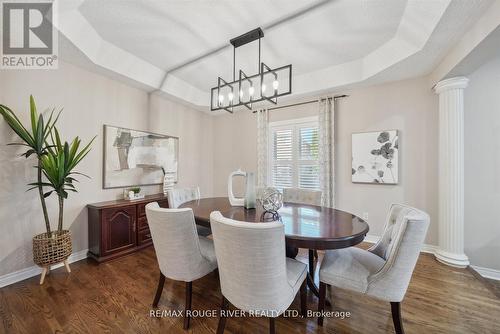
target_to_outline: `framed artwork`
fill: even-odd
[[[387,184],[398,184],[399,180],[399,139],[398,130],[387,130],[383,131],[357,133],[352,133],[352,183],[358,183]]]
[[[104,151],[103,164],[103,189],[135,186],[156,185],[162,184],[164,177],[164,171],[174,175],[174,182],[178,181],[178,138],[171,136],[107,125],[104,125],[103,147]]]

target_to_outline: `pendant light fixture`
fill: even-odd
[[[265,36],[261,28],[258,28],[230,40],[230,42],[233,47],[233,78],[230,83],[218,76],[217,86],[211,89],[211,111],[224,110],[233,113],[234,107],[243,106],[252,111],[252,105],[257,102],[266,101],[277,104],[277,98],[292,93],[292,66],[291,64],[273,69],[261,61],[261,38]],[[248,75],[240,69],[236,78],[236,49],[241,46],[258,40],[258,74]]]

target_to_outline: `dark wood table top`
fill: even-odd
[[[293,203],[285,203],[279,211],[280,219],[284,224],[287,244],[293,247],[315,249],[335,249],[353,246],[362,242],[369,229],[368,224],[360,218],[347,212],[331,208]],[[269,214],[264,217],[264,211],[258,201],[256,209],[247,210],[243,207],[231,206],[227,197],[218,197],[214,198],[208,198],[187,202],[179,207],[184,208],[192,208],[197,224],[210,227],[209,219],[211,211],[220,211],[223,216],[236,220],[259,223],[271,219]]]

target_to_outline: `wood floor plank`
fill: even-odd
[[[72,264],[72,274],[67,274],[62,267],[52,271],[42,286],[38,284],[38,276],[0,289],[0,333],[198,333],[215,333],[218,317],[193,317],[189,331],[183,331],[183,319],[175,317],[150,317],[151,305],[156,287],[159,271],[154,250],[149,248],[120,259],[98,265],[89,258]],[[452,268],[439,264],[430,254],[422,254],[419,259],[405,299],[402,304],[402,315],[406,333],[500,333],[500,300],[488,286],[468,270]],[[384,302],[345,290],[333,288],[327,290],[332,304],[327,310],[350,312],[351,318],[325,318],[324,327],[318,327],[315,318],[278,318],[276,322],[277,333],[394,333],[389,303]],[[215,272],[193,282],[193,310],[204,311],[218,310],[221,299],[218,276]],[[159,310],[183,310],[185,283],[167,280],[159,304]],[[228,318],[225,333],[268,333],[269,323],[266,318]],[[307,300],[309,310],[317,310],[317,298],[309,292]],[[289,309],[300,310],[298,296]],[[306,264],[308,254],[301,251],[298,258]]]

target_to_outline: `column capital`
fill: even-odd
[[[434,89],[437,94],[440,94],[441,92],[453,89],[463,89],[467,87],[469,80],[468,78],[461,76],[459,77],[455,77],[439,81],[435,86]]]

